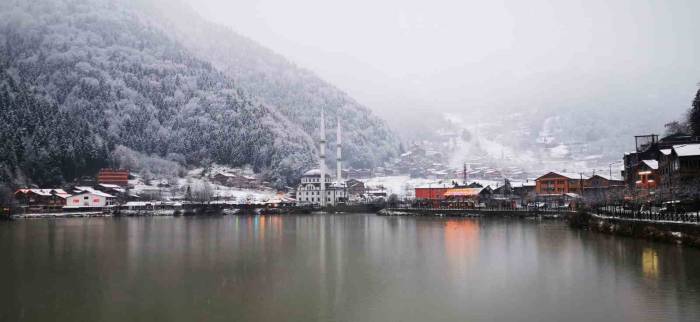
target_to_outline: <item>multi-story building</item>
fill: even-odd
[[[700,192],[700,161],[700,144],[685,144],[683,145],[676,145],[669,149],[662,150],[662,155],[660,159],[658,170],[660,181],[659,189],[664,199],[671,200],[679,197],[681,198],[696,197]]]
[[[123,169],[115,169],[105,168],[100,170],[97,176],[97,184],[111,184],[118,185],[124,187],[128,185],[129,170]]]
[[[534,180],[537,184],[535,190],[538,195],[561,195],[573,193],[581,196],[585,181],[588,177],[582,174],[561,172],[550,172]]]
[[[71,196],[67,200],[66,208],[100,208],[109,207],[113,205],[116,197],[106,193],[96,190],[90,189]]]
[[[695,137],[683,134],[672,135],[659,139],[658,135],[650,134],[652,135],[635,136],[636,151],[624,154],[624,166],[623,177],[627,190],[634,192],[638,187],[638,181],[640,181],[640,172],[647,172],[649,167],[649,162],[644,161],[660,161],[663,155],[662,150],[668,151],[677,145],[691,144],[700,142],[700,137]]]

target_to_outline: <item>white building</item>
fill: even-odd
[[[337,184],[330,175],[325,174],[325,191],[322,191],[321,186],[321,171],[318,169],[308,170],[302,177],[301,182],[297,187],[296,198],[296,205],[322,205],[323,195],[325,192],[326,199],[325,206],[334,206],[347,201],[346,188],[344,184]]]
[[[67,200],[66,206],[63,208],[99,208],[112,206],[116,197],[100,191],[94,190],[90,191],[85,191],[69,197]]]

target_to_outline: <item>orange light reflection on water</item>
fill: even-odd
[[[477,222],[469,220],[450,220],[445,223],[444,230],[444,241],[448,270],[453,274],[464,274],[467,268],[469,263],[478,252],[479,242],[479,226]]]
[[[659,274],[659,264],[658,255],[656,250],[651,248],[644,248],[642,255],[642,269],[645,277],[654,279],[658,278]]]

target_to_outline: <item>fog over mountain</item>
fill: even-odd
[[[347,136],[346,143],[348,164],[359,167],[374,167],[398,152],[399,144],[384,123],[341,91],[309,72],[296,67],[281,57],[230,30],[203,21],[188,7],[162,1],[62,0],[16,1],[0,2],[0,92],[2,153],[0,157],[0,180],[20,185],[37,184],[59,184],[82,175],[93,175],[97,168],[109,165],[118,166],[123,153],[166,159],[187,166],[200,166],[214,162],[231,166],[251,166],[278,187],[294,183],[302,172],[317,165],[318,116],[322,108],[326,108],[329,129],[340,118]]]
[[[480,133],[490,137],[524,126],[528,131],[504,137],[502,143],[516,150],[536,151],[541,132],[552,132],[552,146],[585,143],[584,155],[603,155],[605,159],[618,159],[623,151],[632,149],[633,135],[662,131],[666,122],[680,118],[690,106],[700,74],[697,54],[700,50],[700,40],[695,34],[700,3],[692,0],[656,1],[619,0],[563,1],[536,0],[469,1],[371,0],[345,1],[303,0],[290,2],[273,0],[226,1],[222,0],[190,0],[192,4],[206,17],[231,27],[309,68],[342,88],[383,117],[408,141],[425,137],[433,128],[444,126],[444,114],[459,115],[468,128],[483,127]]]
[[[124,153],[172,162],[189,167],[215,162],[235,167],[249,166],[279,187],[294,183],[302,172],[316,165],[319,111],[325,109],[329,131],[338,119],[343,122],[346,165],[358,168],[378,167],[399,154],[401,147],[415,142],[444,143],[445,162],[455,167],[474,159],[501,167],[518,166],[535,171],[558,168],[560,164],[580,171],[602,167],[632,148],[632,135],[663,132],[665,123],[684,117],[700,80],[700,41],[695,35],[698,1],[511,1],[398,1],[255,0],[239,1],[209,0],[7,0],[0,3],[0,94],[4,127],[0,131],[5,146],[0,159],[0,176],[4,182],[55,184],[94,172],[99,166],[118,165]],[[329,135],[329,147],[335,143],[335,135]],[[329,149],[329,161],[334,160],[334,149]]]

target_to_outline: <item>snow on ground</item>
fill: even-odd
[[[188,171],[184,178],[177,178],[173,180],[159,179],[146,180],[135,174],[135,179],[128,181],[134,188],[129,192],[142,196],[157,196],[165,200],[170,200],[174,198],[184,198],[188,186],[193,195],[205,190],[209,192],[212,198],[234,201],[239,203],[258,202],[264,202],[277,196],[277,192],[272,189],[250,189],[234,188],[220,185],[210,181],[207,176],[203,176],[204,172],[204,168],[196,168]],[[220,172],[236,173],[243,175],[254,175],[251,169],[244,168],[242,169],[213,165],[209,173],[214,174]]]

